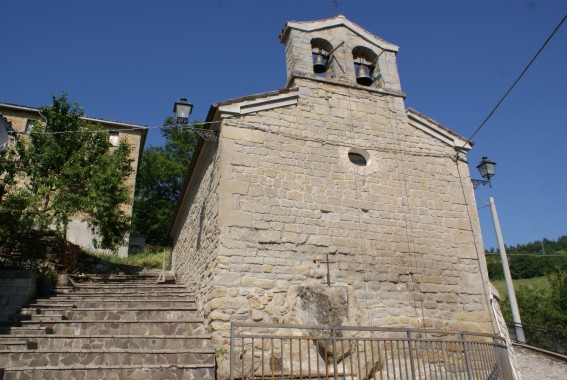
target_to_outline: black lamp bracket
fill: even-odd
[[[182,128],[187,131],[191,133],[195,133],[206,141],[213,142],[218,142],[218,134],[216,131],[212,130],[205,129],[193,127],[186,124],[179,124],[179,123],[175,126]]]
[[[491,184],[490,180],[486,180],[472,179],[471,177],[471,181],[473,185],[473,188],[476,189],[480,186],[482,185],[483,186],[488,184],[490,188],[492,187]]]

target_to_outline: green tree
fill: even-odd
[[[139,171],[139,186],[135,198],[133,214],[133,232],[145,236],[148,243],[156,245],[167,245],[169,241],[167,230],[189,166],[191,162],[198,138],[196,134],[184,129],[175,126],[173,118],[167,118],[161,131],[165,141],[165,145],[146,149],[142,158]],[[200,124],[196,122],[192,125],[197,128]]]
[[[34,214],[29,212],[33,199],[27,191],[19,189],[8,193],[0,205],[0,267],[13,267],[23,269],[31,269],[36,261],[41,258],[41,253],[46,248],[42,241],[42,237],[35,220]]]
[[[87,123],[82,117],[83,112],[77,103],[70,103],[65,93],[58,97],[53,96],[53,105],[41,108],[41,113],[45,119],[45,123],[35,123],[29,136],[20,137],[12,150],[4,155],[8,158],[0,162],[0,174],[3,173],[4,197],[0,204],[0,212],[12,217],[0,220],[0,230],[10,233],[14,226],[7,225],[15,220],[19,225],[19,236],[53,233],[66,242],[67,228],[72,218],[80,218],[88,223],[93,233],[100,237],[96,242],[99,247],[114,250],[122,241],[129,228],[129,218],[121,207],[129,203],[129,194],[124,182],[131,172],[130,148],[125,142],[112,149],[106,132],[97,132],[101,127]],[[20,205],[19,214],[15,212],[15,204]]]
[[[564,255],[555,272],[548,276],[550,281],[551,289],[549,297],[552,305],[551,318],[555,328],[567,329],[567,255]]]
[[[550,327],[548,317],[553,306],[550,303],[548,290],[536,289],[526,286],[520,286],[516,291],[516,297],[521,318],[523,324],[544,327]],[[505,320],[509,321],[513,321],[511,310],[509,297],[505,295],[502,305],[502,310]]]
[[[560,263],[554,272],[548,275],[551,286],[549,290],[536,289],[526,286],[520,286],[516,293],[517,302],[523,324],[531,325],[560,330],[567,330],[567,257],[562,257]],[[502,305],[502,310],[504,317],[507,321],[512,321],[510,305],[508,296],[505,296]]]

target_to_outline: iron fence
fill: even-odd
[[[549,329],[537,326],[507,322],[508,330],[512,340],[518,341],[516,334],[516,328],[519,328],[523,330],[524,335],[526,344],[564,355],[567,355],[567,331]]]
[[[419,379],[430,380],[453,379],[466,380],[479,379],[504,380],[513,379],[505,341],[500,337],[487,334],[453,333],[444,331],[342,326],[262,324],[254,323],[232,322],[230,348],[230,379],[313,379],[352,380]]]

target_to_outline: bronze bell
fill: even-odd
[[[314,73],[320,74],[325,72],[327,71],[326,58],[324,54],[323,54],[320,49],[319,53],[315,53],[315,57],[314,61],[313,66]]]
[[[369,86],[373,83],[373,79],[370,75],[370,71],[368,66],[364,64],[359,64],[356,70],[356,80],[358,84],[365,86]]]

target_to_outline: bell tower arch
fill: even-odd
[[[279,37],[286,48],[287,81],[288,85],[297,77],[310,78],[333,82],[340,84],[378,90],[396,95],[403,95],[398,73],[396,58],[398,47],[375,36],[348,20],[344,16],[340,15],[330,19],[308,22],[289,22],[284,25]]]

